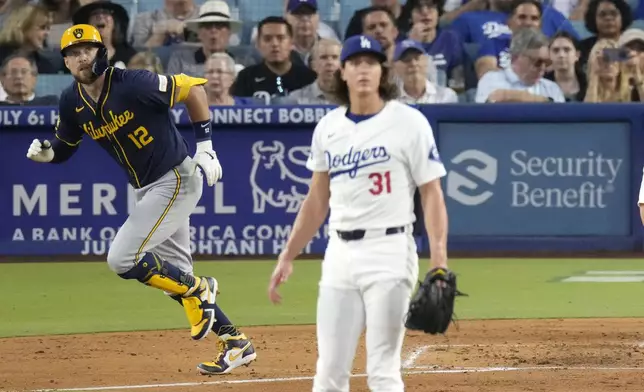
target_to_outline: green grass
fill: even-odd
[[[182,309],[160,291],[118,278],[110,271],[105,263],[27,263],[23,264],[0,264],[0,337],[12,336],[185,328],[186,322]],[[557,279],[589,270],[644,270],[644,261],[627,259],[460,259],[451,261],[451,267],[459,274],[459,287],[471,296],[458,299],[456,309],[459,319],[510,318],[638,317],[644,316],[644,309],[638,301],[644,297],[644,283],[560,283]],[[216,276],[223,292],[218,298],[219,303],[230,318],[239,325],[311,324],[315,322],[315,309],[320,263],[313,261],[297,261],[293,276],[282,290],[284,304],[274,307],[267,299],[266,288],[274,263],[265,261],[196,262],[196,270],[199,274]]]

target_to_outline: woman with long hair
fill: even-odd
[[[0,28],[0,63],[13,54],[20,53],[26,56],[35,62],[38,69],[38,73],[45,74],[57,73],[62,70],[62,59],[57,60],[50,52],[44,50],[46,45],[45,43],[50,32],[51,21],[49,11],[41,6],[31,5],[25,5],[13,11],[9,14]]]
[[[354,357],[362,331],[366,328],[367,372],[369,389],[375,391],[404,391],[401,373],[401,353],[405,330],[405,320],[412,292],[418,278],[418,257],[412,230],[414,219],[414,191],[419,187],[431,249],[431,274],[447,274],[447,216],[440,179],[447,173],[439,158],[431,127],[426,117],[415,108],[396,101],[397,86],[391,81],[386,56],[379,42],[370,36],[358,35],[346,39],[340,55],[341,66],[336,75],[335,99],[341,106],[327,113],[320,121],[314,130],[307,168],[313,172],[308,194],[303,202],[284,250],[280,254],[269,285],[269,299],[276,304],[281,298],[276,289],[292,274],[293,261],[311,240],[330,212],[328,232],[330,237],[324,257],[317,307],[317,330],[318,360],[313,385],[313,391],[347,391]]]
[[[627,71],[628,67],[626,63],[608,55],[605,49],[618,49],[617,41],[601,39],[593,47],[589,55],[588,64],[588,86],[584,102],[602,103],[615,102],[626,102],[641,101],[644,96],[639,94],[637,87],[632,85],[632,75]]]

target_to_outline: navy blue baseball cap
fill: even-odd
[[[349,38],[344,42],[340,57],[341,62],[345,62],[349,58],[355,55],[362,54],[371,54],[378,58],[382,64],[387,61],[387,57],[382,48],[381,44],[373,37],[366,35],[357,35]]]
[[[287,12],[292,13],[299,10],[302,7],[306,7],[315,12],[319,9],[318,8],[317,0],[289,0],[287,6]]]
[[[394,53],[394,61],[399,61],[405,53],[411,50],[416,51],[423,54],[427,54],[424,48],[420,42],[410,39],[405,39],[397,44]]]

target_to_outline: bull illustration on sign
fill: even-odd
[[[253,198],[253,213],[264,213],[267,204],[276,208],[284,208],[286,213],[296,213],[307,194],[311,178],[298,176],[296,172],[303,172],[310,150],[310,146],[296,146],[289,148],[287,153],[284,143],[276,141],[266,145],[261,140],[254,143],[252,147],[253,162],[250,174],[250,182]]]

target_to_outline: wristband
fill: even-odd
[[[205,121],[193,122],[192,124],[195,135],[196,142],[207,140],[211,140],[212,124],[210,120]]]

